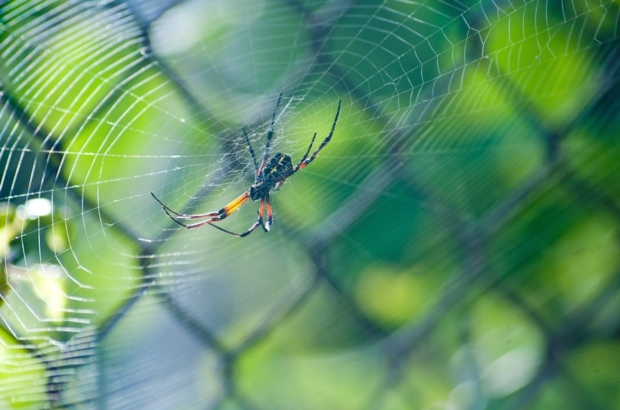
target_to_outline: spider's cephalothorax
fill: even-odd
[[[279,190],[289,176],[290,176],[294,169],[291,157],[288,154],[276,153],[267,163],[262,173],[257,177],[255,183],[249,188],[250,198],[254,201],[265,198],[269,193]]]
[[[152,195],[162,206],[166,214],[176,223],[188,229],[196,228],[207,224],[232,235],[239,237],[245,237],[255,230],[258,226],[262,226],[265,232],[268,232],[273,221],[273,214],[270,199],[270,193],[279,190],[289,177],[309,164],[316,158],[318,154],[331,140],[338,120],[341,106],[340,100],[334,120],[329,134],[317,149],[308,157],[316,137],[315,133],[307,150],[298,164],[294,166],[290,155],[277,153],[269,159],[269,150],[274,131],[276,115],[282,94],[279,95],[273,114],[271,123],[267,133],[264,155],[262,161],[259,166],[245,129],[243,131],[255,168],[255,180],[248,190],[223,208],[216,212],[211,212],[200,214],[182,214],[174,211],[164,204],[153,194]],[[254,201],[260,200],[258,219],[248,230],[240,234],[232,232],[213,224],[222,220],[237,210],[250,199]],[[208,219],[197,223],[185,224],[178,220],[204,219]],[[267,217],[267,222],[263,224],[263,218],[266,211]]]

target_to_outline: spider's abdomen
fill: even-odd
[[[273,178],[275,182],[277,182],[288,177],[290,172],[293,168],[292,160],[290,156],[282,153],[277,153],[267,163],[263,172],[263,179],[268,179]]]
[[[290,156],[282,153],[277,153],[270,159],[268,161],[262,173],[258,178],[255,184],[250,187],[250,198],[255,201],[266,197],[270,192],[279,190],[282,185],[284,180],[289,177],[293,168],[292,160]]]

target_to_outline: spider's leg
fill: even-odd
[[[167,206],[152,193],[151,194],[153,197],[163,208],[166,213],[170,218],[174,219],[171,214],[172,214],[181,219],[200,219],[208,217],[218,216],[220,214],[217,212],[212,212],[200,214],[192,214],[194,215],[186,214],[182,214],[177,212],[173,210]]]
[[[264,219],[264,213],[267,210],[266,205],[268,199],[268,195],[267,198],[267,200],[262,200],[261,203],[259,210],[259,218],[260,224],[264,231],[267,232],[270,230],[267,228],[265,228]]]
[[[301,159],[297,166],[293,169],[296,171],[298,170],[302,163],[306,160],[311,149],[315,140],[317,133],[314,133],[313,137],[309,146],[303,157]]]
[[[173,221],[187,229],[191,229],[206,225],[208,225],[219,230],[237,237],[243,237],[250,233],[238,234],[230,231],[218,226],[213,223],[218,221],[211,220],[211,219],[192,224],[185,224],[173,218]],[[257,227],[252,226],[254,227],[250,229],[253,230]],[[254,224],[258,226],[258,223]]]
[[[251,198],[248,190],[230,203],[218,211],[216,216],[210,219],[210,221],[215,222],[221,221],[236,211],[245,203]]]
[[[269,151],[274,131],[276,116],[279,104],[282,96],[282,91],[279,95],[272,117],[271,123],[267,133],[266,140],[265,149],[263,159],[257,175],[262,172],[267,162],[269,154]]]
[[[274,219],[274,215],[273,213],[269,195],[267,195],[265,201],[267,213],[267,221],[266,225],[262,228],[264,228],[265,232],[269,232],[269,231]]]
[[[240,234],[236,233],[233,232],[220,227],[217,225],[210,223],[209,222],[209,226],[210,226],[217,229],[221,231],[237,237],[242,237]]]
[[[199,222],[190,224],[185,224],[176,219],[172,217],[171,218],[172,220],[181,226],[187,229],[191,229],[200,227],[207,224],[211,224],[212,220],[208,219],[204,221]]]
[[[246,132],[245,127],[243,127],[243,131],[247,145],[248,145],[249,149],[253,162],[255,170],[255,179],[258,175],[258,171],[259,169],[255,154],[255,153],[251,144],[248,136]]]
[[[232,232],[213,224],[213,222],[218,222],[211,219],[210,219],[192,224],[184,224],[176,219],[172,218],[173,221],[187,229],[191,229],[200,227],[206,225],[208,225],[219,230],[238,237],[242,237],[242,235]]]
[[[338,106],[337,112],[329,134],[326,138],[321,144],[314,152],[310,158],[305,160],[300,164],[296,170],[302,169],[304,168],[315,159],[318,154],[330,141],[333,135],[338,120],[341,107],[341,101],[340,99]]]
[[[188,229],[191,229],[215,222],[221,221],[240,208],[250,198],[249,191],[246,192],[218,211],[202,215],[209,216],[207,220],[191,224],[184,224],[170,214],[168,208],[164,205],[164,210],[169,217],[176,223]],[[179,219],[194,219],[198,217],[195,215],[188,215],[192,218],[183,218],[179,217]],[[177,215],[173,210],[172,212]]]
[[[259,209],[258,214],[258,220],[246,231],[240,234],[232,232],[211,223],[214,222],[210,220],[206,222],[211,226],[222,231],[237,237],[244,237],[248,235],[254,231],[259,225],[263,227],[263,220],[264,210],[263,212],[264,204],[264,200],[261,200]]]
[[[256,222],[245,232],[240,234],[239,237],[244,237],[248,235],[254,231],[259,225],[264,227],[263,222],[264,210],[265,204],[265,200],[261,200],[259,205],[258,218]]]

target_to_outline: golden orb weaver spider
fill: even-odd
[[[229,234],[239,237],[245,237],[254,231],[258,226],[262,226],[265,232],[269,232],[274,216],[270,200],[270,193],[279,190],[288,178],[311,163],[322,149],[329,143],[333,135],[338,120],[341,107],[341,100],[339,101],[336,115],[329,134],[308,159],[308,156],[315,140],[317,134],[315,133],[307,150],[297,166],[293,167],[292,156],[278,152],[269,159],[269,150],[274,132],[275,119],[282,95],[280,92],[273,114],[271,122],[266,137],[266,143],[262,162],[259,166],[253,149],[244,126],[243,131],[255,168],[255,181],[243,194],[218,211],[199,214],[181,214],[171,209],[161,201],[151,192],[155,200],[162,206],[165,213],[176,223],[188,229],[197,228],[207,224]],[[239,209],[239,208],[250,199],[254,201],[260,200],[258,219],[248,230],[240,234],[231,232],[212,223],[221,221]],[[184,224],[178,220],[204,219],[209,218],[203,221],[189,224]],[[267,215],[267,223],[263,223],[265,211]]]

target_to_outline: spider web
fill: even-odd
[[[0,408],[94,408],[351,409],[614,408],[620,400],[616,387],[618,344],[620,186],[618,180],[619,3],[615,1],[501,1],[313,0],[93,1],[25,0],[0,2]],[[237,239],[209,227],[186,231],[169,219],[149,193],[181,213],[217,211],[245,191],[253,181],[254,167],[241,130],[245,127],[259,158],[280,91],[272,150],[301,159],[315,132],[317,145],[328,135],[340,99],[343,106],[333,139],[312,164],[294,176],[272,198],[276,220],[271,232]],[[256,221],[257,202],[249,202],[220,225],[237,233]]]

